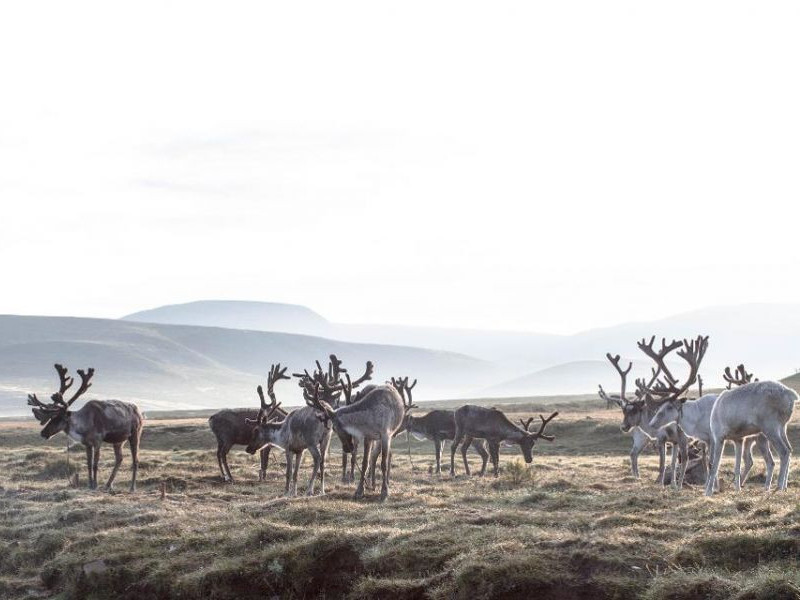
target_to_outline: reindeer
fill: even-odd
[[[347,370],[341,367],[342,362],[332,353],[329,358],[328,372],[323,371],[321,364],[316,360],[317,369],[312,375],[307,372],[292,374],[299,379],[299,385],[304,391],[304,396],[312,392],[316,381],[324,381],[331,385],[336,384]],[[336,431],[342,450],[342,484],[354,483],[354,476],[358,447],[358,441],[345,432]],[[367,361],[364,374],[352,383],[352,388],[356,389],[366,381],[371,380],[374,369],[372,361]],[[347,405],[357,402],[376,386],[370,384],[359,390],[355,397],[347,396],[345,401]],[[341,391],[335,391],[324,399],[335,408],[340,407],[341,397]],[[348,472],[348,454],[350,467]],[[373,472],[373,486],[374,484],[374,470]]]
[[[83,407],[76,411],[70,410],[71,405],[92,386],[91,380],[95,371],[91,367],[87,371],[77,370],[81,380],[79,388],[68,401],[64,399],[64,395],[74,382],[73,378],[67,375],[68,370],[60,364],[54,364],[60,380],[59,391],[51,396],[52,404],[41,403],[35,394],[28,394],[28,405],[32,406],[33,414],[44,428],[41,432],[42,438],[49,439],[62,430],[71,438],[85,445],[86,451],[89,485],[90,489],[97,489],[97,472],[102,442],[113,444],[115,455],[115,465],[105,487],[109,491],[122,462],[122,447],[127,440],[130,444],[132,463],[132,475],[130,491],[135,491],[138,466],[138,452],[143,423],[143,416],[135,405],[117,400],[90,400]]]
[[[407,431],[419,441],[430,440],[434,442],[436,462],[434,474],[441,474],[441,455],[443,451],[445,441],[455,439],[455,427],[454,410],[433,410],[421,417],[413,417],[409,410],[406,414],[403,424],[396,434]],[[408,377],[392,377],[390,382],[404,398],[408,394],[408,404],[412,403],[411,391],[416,385],[417,379],[412,385],[408,385]],[[478,452],[482,460],[481,477],[485,472],[490,455],[486,448],[487,444],[485,440],[475,439],[472,443],[472,447]],[[374,464],[377,456],[374,456],[371,471],[374,479]],[[499,446],[497,454],[499,457]]]
[[[409,416],[406,422],[406,430],[418,440],[431,440],[434,444],[436,464],[434,474],[441,474],[441,456],[446,441],[453,441],[456,429],[454,411],[450,410],[432,410],[425,415],[420,417]],[[475,439],[472,443],[472,448],[481,456],[482,464],[480,475],[484,475],[489,457],[489,452],[487,452],[485,440]]]
[[[623,432],[632,434],[633,442],[630,454],[632,476],[639,480],[638,457],[647,446],[654,442],[659,454],[659,471],[656,482],[664,485],[666,470],[666,449],[668,442],[672,447],[672,456],[671,471],[674,477],[679,450],[683,443],[677,427],[672,425],[659,429],[650,427],[649,423],[659,406],[649,398],[637,396],[633,401],[625,397],[627,376],[633,367],[631,362],[624,371],[620,366],[621,357],[607,352],[606,357],[621,377],[621,394],[608,396],[600,385],[599,388],[601,397],[618,405],[623,410],[623,420],[620,427]],[[663,339],[661,351],[654,350],[655,335],[648,344],[645,339],[638,342],[638,347],[649,356],[654,357],[658,365],[671,352],[681,344],[673,341],[668,347]],[[650,382],[644,385],[652,385],[661,370],[654,370]],[[637,380],[637,384],[645,382]]]
[[[450,475],[455,476],[455,455],[459,445],[463,442],[462,453],[466,475],[470,475],[466,455],[467,449],[475,438],[483,439],[488,442],[494,469],[494,476],[498,476],[499,464],[499,447],[502,442],[518,444],[522,451],[525,463],[532,464],[532,448],[539,439],[554,441],[555,437],[544,433],[547,424],[559,414],[555,411],[546,419],[540,415],[541,425],[537,432],[528,431],[533,419],[532,417],[526,422],[520,420],[522,427],[518,426],[512,422],[498,409],[471,405],[466,405],[454,410],[455,432],[451,450]]]
[[[392,385],[377,385],[368,392],[358,401],[334,409],[324,398],[341,391],[348,397],[352,395],[352,385],[349,374],[345,374],[346,381],[342,380],[333,385],[325,380],[316,381],[313,388],[304,388],[304,397],[308,405],[316,409],[321,420],[326,423],[331,422],[338,435],[344,433],[353,437],[355,442],[363,442],[363,454],[361,475],[355,494],[356,499],[362,498],[364,493],[365,478],[373,443],[380,442],[382,476],[381,501],[385,501],[389,494],[390,466],[389,460],[392,438],[402,424],[407,412],[413,408],[413,404],[406,404],[405,400]]]
[[[306,492],[307,497],[313,495],[317,475],[320,475],[320,495],[325,495],[325,461],[331,437],[331,431],[317,416],[315,409],[308,407],[303,407],[293,411],[280,420],[271,420],[277,409],[277,404],[266,413],[261,415],[258,420],[248,419],[248,424],[255,425],[251,431],[251,438],[245,451],[252,454],[269,445],[275,446],[284,450],[286,455],[286,478],[285,495],[290,496],[297,496],[297,483],[300,461],[303,453],[308,449],[313,459],[313,471]],[[294,470],[291,464],[294,457]]]
[[[211,416],[208,420],[209,425],[217,440],[217,458],[223,481],[232,484],[233,478],[227,460],[227,455],[234,445],[247,445],[251,442],[252,426],[247,420],[260,421],[264,414],[271,413],[279,417],[285,417],[288,413],[279,406],[274,391],[274,384],[283,379],[290,379],[285,373],[287,369],[279,364],[271,366],[268,378],[267,392],[272,402],[268,405],[265,400],[263,390],[260,384],[257,389],[261,404],[260,409],[224,409]],[[260,460],[259,481],[265,480],[271,446],[265,446],[260,453]]]
[[[686,435],[703,443],[705,448],[710,448],[712,440],[710,417],[712,409],[718,397],[718,394],[706,394],[695,400],[681,398],[665,401],[650,421],[650,427],[659,428],[675,422]],[[753,465],[752,448],[757,443],[766,465],[766,490],[770,488],[774,466],[774,461],[767,438],[762,434],[745,438],[733,439],[736,455],[744,453],[745,464],[742,473],[734,475],[735,481],[739,477],[743,486]],[[735,376],[731,372],[730,367],[726,367],[724,377],[728,384],[728,390],[733,385],[743,385],[751,381],[753,376],[747,373],[743,365],[739,365]],[[707,472],[709,471],[707,453],[704,449],[703,458]],[[744,449],[738,448],[744,443]]]
[[[780,383],[771,381],[751,381],[752,377],[741,364],[736,376],[732,376],[730,369],[726,367],[726,379],[730,385],[739,384],[734,388],[724,390],[717,398],[711,410],[710,418],[711,440],[710,448],[711,460],[711,472],[706,484],[705,494],[710,497],[714,493],[725,442],[759,434],[765,436],[770,446],[777,449],[780,459],[780,467],[778,479],[778,491],[787,490],[791,450],[786,430],[799,394]],[[734,475],[734,484],[737,491],[741,489],[740,469],[743,444],[739,444],[736,448]],[[770,490],[772,472],[768,469],[765,487]],[[770,453],[768,447],[765,460]]]

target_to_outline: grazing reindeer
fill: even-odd
[[[650,427],[649,422],[657,409],[657,405],[650,398],[638,397],[633,400],[626,399],[626,378],[632,367],[632,363],[623,371],[620,366],[620,356],[607,353],[606,357],[621,377],[621,394],[608,396],[599,385],[601,397],[618,405],[623,410],[623,421],[620,429],[625,433],[632,433],[633,443],[630,454],[631,471],[634,478],[639,479],[638,458],[647,446],[654,442],[659,455],[659,471],[656,482],[663,485],[665,481],[666,465],[666,448],[668,443],[672,445],[672,462],[671,469],[674,474],[677,460],[678,447],[680,442],[677,426],[670,426],[660,429]],[[680,344],[675,342],[668,347],[663,339],[661,351],[653,350],[654,336],[648,345],[644,339],[638,343],[639,348],[649,355],[655,356],[662,360]],[[655,381],[659,372],[654,370],[649,386]]]
[[[40,435],[47,440],[62,430],[71,438],[85,445],[86,450],[89,486],[92,490],[97,488],[97,473],[101,444],[104,442],[113,444],[115,455],[115,465],[105,487],[110,490],[122,460],[122,447],[127,440],[130,444],[132,463],[132,476],[130,490],[135,491],[138,466],[138,452],[143,423],[143,417],[135,405],[117,400],[90,400],[83,407],[76,411],[71,411],[70,407],[74,401],[89,389],[94,372],[94,368],[76,371],[82,380],[78,389],[69,400],[64,400],[64,394],[73,385],[74,379],[66,374],[68,369],[57,363],[55,367],[59,375],[60,385],[59,391],[51,396],[52,404],[45,404],[39,401],[35,394],[28,394],[28,403],[32,408],[33,414],[44,427]]]
[[[304,396],[307,403],[318,411],[320,419],[326,423],[330,421],[337,433],[343,432],[353,437],[354,441],[363,442],[363,454],[361,476],[355,494],[356,499],[362,498],[364,493],[365,478],[373,443],[380,442],[382,476],[381,501],[385,501],[389,493],[390,468],[389,461],[392,439],[397,430],[401,427],[407,411],[414,407],[411,404],[407,405],[402,397],[392,385],[377,385],[358,401],[334,409],[324,398],[338,391],[351,395],[352,385],[348,374],[345,381],[341,381],[333,387],[327,381],[316,381],[313,390],[304,390]]]
[[[316,382],[325,381],[329,387],[340,381],[341,377],[348,370],[341,367],[342,362],[332,353],[329,358],[329,363],[327,373],[323,371],[321,364],[317,361],[317,369],[312,375],[305,371],[301,374],[297,373],[292,376],[299,378],[299,385],[304,391],[304,395],[312,393]],[[342,450],[342,484],[353,483],[355,479],[354,474],[357,459],[358,441],[345,432],[336,431]],[[372,361],[367,361],[364,374],[352,383],[352,389],[356,389],[366,381],[371,380],[374,369]],[[361,389],[355,396],[346,396],[345,401],[347,405],[357,402],[373,389],[374,385],[370,384]],[[336,409],[340,406],[341,398],[341,391],[334,391],[322,398]],[[348,454],[350,467],[348,472]],[[326,388],[322,387],[323,393]]]
[[[470,475],[466,455],[467,449],[476,437],[488,441],[493,463],[494,475],[498,476],[499,462],[499,446],[503,441],[520,445],[525,462],[529,464],[532,462],[532,448],[539,439],[553,441],[556,437],[544,433],[546,426],[559,412],[554,412],[546,419],[540,415],[541,425],[537,432],[528,431],[533,418],[525,422],[521,421],[522,427],[518,426],[512,422],[498,409],[465,404],[454,412],[455,432],[451,450],[451,458],[450,475],[454,476],[455,455],[459,445],[463,442],[462,453],[466,474]]]
[[[707,394],[695,400],[680,398],[664,402],[650,422],[650,427],[659,428],[675,422],[686,435],[703,443],[709,449],[712,441],[710,417],[712,409],[718,397],[718,394]],[[774,460],[766,437],[762,434],[743,438],[733,439],[736,456],[743,452],[745,462],[742,474],[734,474],[734,484],[739,478],[743,486],[753,465],[752,448],[757,443],[766,465],[765,488],[769,490],[774,468]],[[747,374],[743,365],[740,365],[736,375],[732,375],[729,366],[725,371],[725,378],[729,385],[743,385],[752,380],[752,374]],[[704,450],[703,457],[708,472],[708,455]]]
[[[227,460],[227,455],[234,445],[247,445],[251,442],[252,426],[247,420],[260,421],[262,416],[267,413],[273,413],[277,416],[284,417],[288,414],[285,410],[281,409],[274,392],[274,384],[283,379],[291,379],[285,374],[286,369],[278,365],[272,365],[269,373],[267,390],[271,403],[267,404],[264,397],[263,388],[259,385],[257,390],[261,403],[260,409],[224,409],[214,414],[208,419],[209,425],[217,440],[217,455],[218,463],[224,482],[233,483],[233,478]],[[266,474],[271,446],[265,446],[260,453],[260,462],[259,481],[264,481]]]
[[[446,441],[452,441],[455,437],[455,423],[454,410],[433,410],[420,417],[408,416],[405,428],[418,440],[431,440],[434,444],[436,464],[434,474],[441,474],[441,456]],[[478,452],[482,460],[481,477],[485,472],[489,457],[484,440],[476,439],[472,443],[472,448]]]
[[[747,436],[762,434],[769,442],[766,452],[761,448],[768,467],[765,487],[770,490],[772,473],[769,467],[770,446],[777,450],[780,458],[780,467],[778,481],[778,491],[787,490],[790,459],[792,449],[787,436],[786,429],[798,397],[796,392],[778,382],[751,381],[752,377],[741,364],[735,377],[726,367],[725,377],[730,385],[736,384],[740,387],[724,390],[717,398],[710,413],[711,442],[710,446],[711,462],[711,472],[706,484],[705,496],[713,496],[726,440],[740,440]],[[743,444],[738,444],[736,448],[734,475],[734,484],[737,491],[741,489],[740,469]]]
[[[297,493],[297,483],[300,461],[304,451],[308,450],[313,459],[313,470],[306,492],[307,497],[313,495],[317,475],[320,475],[320,495],[325,495],[325,461],[331,437],[331,431],[318,417],[315,410],[309,407],[303,407],[291,412],[281,420],[270,421],[276,410],[277,406],[256,420],[248,419],[248,424],[255,425],[251,431],[251,438],[246,449],[248,453],[253,454],[268,445],[276,446],[284,450],[286,455],[286,480],[285,495],[294,497]],[[294,470],[292,465],[294,457]]]

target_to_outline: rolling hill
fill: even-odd
[[[555,389],[570,393],[584,393],[596,389],[597,377],[603,372],[596,360],[603,364],[605,352],[621,353],[638,361],[644,357],[636,348],[636,340],[653,335],[681,338],[701,333],[710,335],[710,346],[702,370],[708,386],[722,385],[721,375],[725,366],[745,362],[750,370],[762,379],[782,377],[800,367],[800,304],[748,304],[707,308],[648,322],[630,323],[565,335],[385,325],[359,325],[331,323],[305,307],[293,307],[292,313],[316,316],[303,321],[303,326],[312,328],[317,335],[350,342],[390,344],[437,349],[469,355],[494,363],[497,380],[490,383],[497,391],[514,389],[527,395],[552,393]],[[235,322],[241,304],[233,302],[213,302],[167,307],[130,315],[126,319],[140,320],[154,315],[163,320],[193,318],[197,324],[210,325]],[[248,306],[247,311],[285,311],[284,305],[254,303],[261,306],[260,310]],[[606,364],[610,384],[616,378],[614,371]],[[263,324],[276,321],[280,313],[273,317],[263,316]],[[286,324],[281,330],[291,330]],[[518,384],[509,385],[514,378]]]
[[[315,359],[325,360],[330,353],[336,353],[353,372],[358,372],[369,359],[376,364],[375,381],[383,381],[392,375],[411,374],[422,381],[414,396],[420,399],[457,395],[467,390],[488,385],[495,376],[491,364],[464,355],[400,346],[350,343],[303,335],[206,327],[139,323],[119,320],[54,317],[0,316],[0,414],[25,414],[25,393],[35,390],[40,398],[49,396],[57,381],[52,365],[62,361],[72,370],[93,365],[97,371],[94,385],[87,397],[134,399],[144,408],[202,408],[256,404],[255,385],[264,382],[271,362],[281,362],[294,371],[312,367]],[[298,387],[287,381],[281,386],[280,397],[285,406],[303,403]]]

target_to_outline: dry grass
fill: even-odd
[[[709,501],[695,487],[678,492],[654,486],[656,457],[644,457],[643,481],[630,479],[627,460],[629,441],[616,430],[614,413],[570,413],[559,418],[556,444],[536,448],[533,472],[518,468],[519,452],[505,451],[500,478],[433,477],[428,471],[433,456],[429,444],[413,442],[415,473],[409,468],[404,439],[397,441],[391,498],[381,505],[375,493],[359,503],[352,500],[353,487],[339,484],[339,449],[333,447],[327,497],[286,499],[279,496],[283,488],[282,460],[272,462],[267,483],[256,483],[257,461],[240,451],[232,452],[231,465],[239,484],[219,484],[212,437],[203,420],[150,422],[143,444],[139,492],[92,492],[68,487],[63,436],[45,444],[30,423],[2,423],[0,435],[0,597],[26,598],[261,598],[268,597],[513,598],[800,598],[799,472],[793,468],[790,493],[766,495],[755,481],[739,495],[728,490]],[[70,460],[84,484],[83,451],[76,449]],[[117,481],[120,491],[128,487],[128,456]],[[100,479],[109,474],[112,452],[104,451]],[[159,483],[167,482],[167,498],[160,500]],[[308,468],[303,468],[300,481],[307,482]]]

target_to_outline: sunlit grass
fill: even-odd
[[[211,435],[202,419],[181,425],[149,422],[142,453],[139,492],[128,494],[129,460],[127,454],[113,493],[86,491],[82,450],[72,452],[67,470],[63,437],[45,444],[31,425],[4,425],[0,436],[0,597],[194,598],[339,597],[478,598],[482,597],[703,598],[797,598],[800,549],[800,474],[793,468],[789,493],[765,495],[758,483],[750,483],[740,495],[729,490],[709,500],[697,488],[661,489],[654,485],[656,456],[644,456],[643,480],[632,480],[625,457],[629,441],[615,430],[614,415],[575,413],[559,418],[557,443],[536,448],[533,469],[525,467],[514,449],[503,450],[501,477],[467,478],[457,461],[457,477],[431,475],[433,452],[429,444],[414,442],[412,473],[403,437],[396,439],[391,497],[382,505],[375,491],[359,502],[352,500],[353,486],[341,485],[338,448],[332,448],[325,497],[283,499],[282,455],[275,453],[266,482],[257,483],[258,461],[239,450],[230,455],[236,484],[220,484]],[[100,484],[110,471],[113,454],[108,447],[101,457]],[[81,488],[69,487],[68,478],[77,468]],[[300,483],[307,483],[308,465],[301,468]]]

